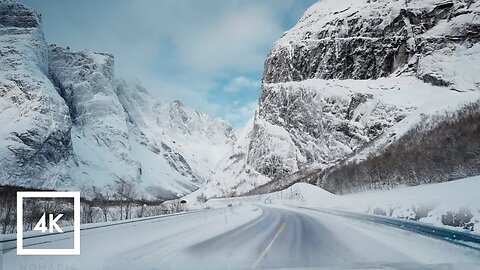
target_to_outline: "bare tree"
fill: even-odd
[[[115,192],[114,196],[120,205],[120,219],[122,220],[123,211],[125,208],[125,214],[124,218],[127,219],[131,218],[131,209],[136,197],[137,197],[137,192],[133,183],[120,178],[114,181],[114,188]]]
[[[94,198],[93,201],[95,205],[99,207],[102,213],[104,221],[108,221],[108,216],[110,212],[110,202],[112,195],[110,190],[108,186],[102,189],[97,187],[93,187]]]
[[[196,197],[198,198],[196,198],[198,202],[202,203],[206,203],[208,199],[207,198],[205,194],[203,193],[201,193],[201,194]]]
[[[15,227],[14,223],[15,221],[15,217],[16,193],[14,187],[2,187],[0,190],[1,199],[0,202],[0,221],[2,225],[1,231],[3,235],[8,232],[13,232]]]
[[[170,213],[176,213],[185,211],[186,209],[184,205],[181,201],[182,200],[176,199],[178,200],[174,200],[170,202],[169,203],[169,209]]]
[[[82,202],[81,205],[82,223],[93,223],[94,221],[94,208],[87,202]]]
[[[377,152],[358,162],[342,162],[319,175],[317,183],[324,188],[335,193],[346,193],[360,191],[367,189],[377,189],[390,188],[400,184],[415,185],[430,183],[450,181],[480,174],[480,101],[468,105],[454,113],[445,113],[440,115],[425,117],[415,126],[397,140],[392,143],[384,150]]]

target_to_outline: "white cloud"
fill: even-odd
[[[260,81],[256,80],[252,80],[247,78],[243,76],[239,76],[232,79],[224,88],[224,92],[229,93],[234,93],[238,92],[242,90],[257,90],[259,89],[261,84]]]
[[[222,14],[207,27],[199,29],[191,34],[186,36],[181,36],[177,43],[179,56],[182,64],[189,68],[204,71],[221,71],[226,68],[239,72],[248,72],[260,69],[266,55],[265,52],[266,46],[271,46],[271,41],[276,39],[282,31],[279,24],[268,13],[261,9],[247,6],[229,13]]]
[[[259,78],[263,70],[263,62],[272,44],[288,27],[293,25],[312,0],[299,1],[295,0],[231,0],[227,1],[209,0],[164,0],[160,1],[154,0],[113,0],[95,1],[21,0],[41,12],[46,36],[49,42],[79,50],[86,49],[113,53],[115,57],[115,70],[117,75],[137,78],[153,94],[167,100],[179,99],[187,105],[212,115],[226,119],[239,119],[234,114],[245,114],[252,98],[252,91],[259,90],[259,82],[250,80],[247,76],[239,77],[240,73]],[[238,97],[243,94],[242,89],[251,89],[249,96]],[[223,95],[216,100],[211,102],[211,96]],[[234,100],[244,100],[236,106]],[[219,82],[229,82],[226,87]],[[236,108],[234,113],[229,107]]]
[[[257,101],[253,101],[246,104],[239,106],[234,107],[228,111],[225,115],[225,120],[233,124],[236,129],[240,129],[243,128],[243,124],[247,123],[248,120],[253,117],[253,115],[257,107]]]

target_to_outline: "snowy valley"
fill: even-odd
[[[184,106],[180,101],[167,102],[154,97],[138,82],[131,82],[115,76],[113,54],[84,51],[77,52],[47,43],[42,32],[40,14],[16,1],[0,1],[1,88],[1,184],[40,189],[80,190],[90,199],[99,190],[111,190],[121,182],[133,187],[129,198],[133,197],[160,201],[182,197],[190,201],[275,192],[299,182],[310,183],[337,194],[450,181],[480,174],[478,129],[480,91],[478,78],[480,3],[468,1],[344,1],[322,0],[310,7],[296,25],[275,42],[266,59],[258,106],[249,123],[237,135],[229,124]]]
[[[303,12],[307,5],[298,1],[116,1],[114,10],[110,1],[44,2],[37,6],[71,15],[72,7],[91,11],[94,6],[115,31],[110,45],[118,58],[108,52],[80,51],[49,43],[40,12],[14,0],[0,0],[0,269],[326,269],[459,269],[480,269],[480,0],[319,0],[307,9],[295,26],[282,34],[296,7]],[[142,81],[123,79],[121,48],[128,47],[128,58],[134,55],[128,42],[120,44],[133,28],[136,41],[149,61],[128,62],[130,73],[149,74]],[[237,62],[227,56],[242,58],[244,47],[257,42],[251,59]],[[257,56],[261,63],[266,55],[263,69],[237,69],[242,64],[251,65]],[[193,108],[198,97],[199,107],[230,121],[214,118]],[[99,25],[94,12],[79,21]],[[188,93],[164,101],[164,91]],[[169,84],[174,81],[189,80],[188,84]],[[230,50],[234,43],[242,48]],[[169,89],[154,89],[158,84]]]

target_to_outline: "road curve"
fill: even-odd
[[[301,268],[330,269],[438,269],[438,266],[465,269],[465,260],[463,256],[455,257],[455,252],[462,250],[455,247],[449,248],[433,239],[396,229],[392,229],[381,225],[375,226],[371,223],[358,222],[352,225],[352,220],[347,218],[341,218],[328,214],[322,214],[317,212],[292,208],[281,208],[261,206],[263,213],[260,217],[236,229],[198,243],[188,248],[188,252],[199,264],[214,268],[218,263],[220,259],[233,267],[239,265],[244,266],[249,265],[249,269],[297,269]],[[421,249],[425,247],[436,247],[436,245],[442,246],[436,255],[429,258],[422,258],[422,254],[413,254],[415,249]],[[469,269],[480,269],[480,252],[466,249],[466,253],[474,259],[477,255],[479,260],[473,259],[472,264],[468,264]],[[382,234],[391,234],[395,237],[407,237],[400,241],[405,243],[391,244],[391,237],[386,237]],[[447,259],[438,257],[441,253],[448,255]],[[416,241],[422,244],[415,246]],[[409,242],[411,237],[414,242]]]
[[[339,216],[301,208],[262,205],[234,207],[160,219],[147,220],[121,225],[87,230],[82,232],[82,251],[80,256],[17,256],[13,250],[6,252],[3,261],[3,269],[36,269],[62,266],[65,269],[97,269],[112,270],[133,269],[137,270],[150,269],[348,269],[480,269],[480,251],[459,246],[437,239],[372,222]],[[34,248],[52,248],[64,245],[70,238],[57,240],[53,237],[50,241],[33,245]]]
[[[356,234],[354,238],[346,239],[342,235],[342,230],[349,230],[348,226],[337,224],[333,227],[328,226],[332,223],[332,216],[318,214],[314,217],[305,213],[288,209],[262,207],[263,214],[258,218],[232,231],[227,232],[192,246],[187,250],[190,254],[198,258],[203,258],[202,264],[224,258],[233,265],[250,265],[250,268],[302,268],[335,267],[341,269],[355,267],[361,268],[385,265],[417,264],[418,262],[402,253],[366,235]]]

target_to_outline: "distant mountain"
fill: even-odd
[[[6,184],[38,188],[75,189],[106,185],[120,179],[134,183],[140,191],[160,199],[167,199],[184,195],[196,189],[208,179],[218,161],[231,150],[236,138],[230,125],[188,108],[178,101],[164,102],[155,98],[138,83],[128,82],[114,76],[114,57],[109,54],[85,51],[76,52],[53,45],[48,46],[42,33],[40,15],[24,5],[11,1],[1,0],[0,8],[0,184]]]
[[[242,140],[237,141],[237,151],[220,166],[219,177],[214,176],[207,189],[197,191],[215,196],[260,193],[280,189],[299,181],[314,183],[335,193],[345,193],[366,189],[390,187],[401,184],[415,185],[425,183],[446,181],[480,173],[480,120],[480,64],[480,2],[465,0],[448,1],[424,0],[390,1],[351,0],[343,1],[321,0],[308,9],[298,23],[275,43],[266,60],[262,88],[257,111]],[[225,180],[224,174],[234,177]],[[255,176],[248,181],[247,174]],[[404,167],[398,160],[405,160]]]

